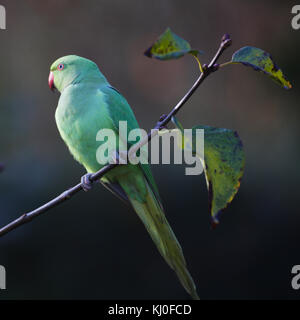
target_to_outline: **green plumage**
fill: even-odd
[[[67,56],[59,59],[53,63],[50,69],[54,76],[54,85],[61,93],[55,116],[59,131],[74,158],[82,164],[88,172],[96,172],[103,166],[98,163],[96,157],[96,152],[101,142],[96,141],[97,132],[104,128],[113,130],[117,135],[119,131],[119,121],[127,121],[128,131],[139,127],[134,115],[127,101],[118,91],[111,87],[95,63],[87,59],[76,56]],[[109,189],[130,203],[144,224],[159,251],[169,265],[176,273],[183,286],[194,299],[198,299],[198,297],[194,283],[187,269],[181,247],[165,217],[159,198],[158,190],[151,172],[149,165],[135,165],[130,164],[118,166],[106,174],[101,180]],[[62,71],[58,66],[63,65]]]

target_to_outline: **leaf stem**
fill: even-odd
[[[233,62],[232,61],[228,61],[228,62],[223,63],[219,65],[219,68],[225,67],[225,66],[233,64]]]
[[[196,60],[199,66],[200,72],[203,73],[204,72],[200,61],[196,54],[192,54],[192,55]]]

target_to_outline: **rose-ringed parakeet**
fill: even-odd
[[[57,125],[61,136],[74,158],[84,166],[87,172],[82,181],[83,188],[87,190],[90,186],[88,174],[98,171],[104,165],[97,162],[96,153],[101,143],[95,139],[99,129],[113,129],[117,136],[119,129],[119,121],[127,121],[128,131],[139,127],[132,110],[124,97],[110,85],[95,63],[88,59],[73,55],[58,58],[50,67],[49,84],[51,90],[55,88],[61,93],[55,115]],[[181,247],[166,219],[159,197],[157,187],[148,164],[140,164],[134,165],[129,163],[125,165],[119,165],[107,173],[101,178],[101,182],[117,196],[130,203],[135,211],[142,221],[161,254],[169,265],[176,273],[183,286],[194,299],[198,299],[195,285],[186,265]]]

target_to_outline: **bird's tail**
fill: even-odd
[[[199,298],[197,293],[195,284],[187,268],[184,256],[183,255],[182,249],[174,233],[171,228],[159,203],[147,182],[146,181],[148,192],[146,198],[146,202],[141,202],[135,199],[129,198],[130,201],[136,212],[142,221],[161,254],[169,265],[176,273],[180,281],[183,286],[193,299],[198,300]]]

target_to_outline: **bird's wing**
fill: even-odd
[[[108,108],[108,112],[113,124],[114,128],[118,133],[119,129],[119,121],[127,121],[127,128],[128,132],[139,127],[138,123],[132,110],[127,101],[121,94],[121,93],[114,88],[108,85],[106,85],[101,87],[101,92],[104,93],[104,100],[106,101]],[[157,186],[154,179],[149,164],[140,164],[141,169],[142,169],[147,180],[153,192],[161,204],[161,202]],[[114,188],[114,186],[110,183],[110,187]],[[119,194],[119,190],[114,190],[118,192]],[[127,143],[130,144],[130,142]]]

